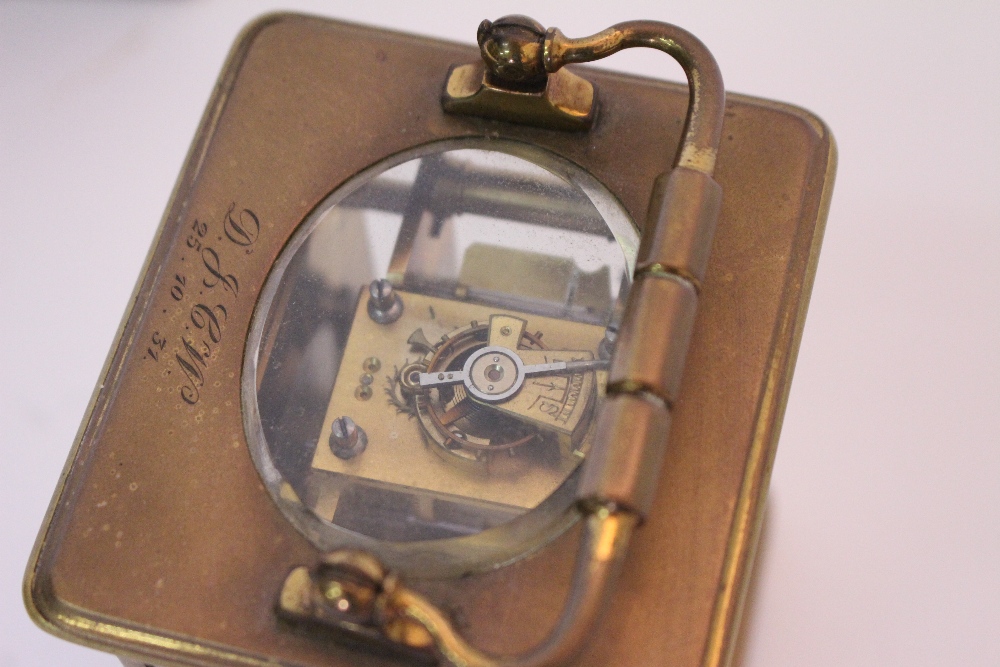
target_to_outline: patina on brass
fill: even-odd
[[[476,57],[476,49],[308,17],[274,14],[250,26],[236,44],[216,87],[49,511],[25,578],[25,600],[35,621],[52,633],[149,664],[346,666],[398,664],[345,646],[319,629],[294,628],[277,619],[273,611],[287,574],[304,564],[308,575],[326,558],[289,524],[260,484],[243,431],[240,371],[254,303],[271,266],[301,221],[333,190],[372,164],[419,144],[461,137],[495,137],[530,143],[583,166],[614,193],[634,220],[644,220],[657,179],[670,168],[663,149],[680,145],[690,90],[678,85],[599,71],[585,72],[601,92],[601,110],[588,133],[563,132],[442,113],[438,93],[443,71]],[[581,666],[671,664],[683,667],[717,667],[729,663],[830,198],[836,151],[832,136],[820,121],[800,108],[730,95],[715,176],[725,192],[710,261],[705,274],[682,386],[671,416],[671,437],[648,513],[630,548],[607,613],[592,626],[584,615],[573,628],[591,627]],[[393,598],[445,647],[462,646],[427,600],[462,613],[464,636],[484,653],[513,656],[542,643],[556,626],[569,592],[582,525],[512,566],[454,581],[409,580]],[[196,406],[182,400],[177,378],[143,357],[154,335],[186,318],[192,302],[177,303],[170,294],[175,275],[184,271],[187,238],[206,225],[219,237],[230,216],[251,209],[261,222],[252,252],[229,250],[219,258],[240,283],[232,303]],[[594,521],[629,521],[632,514],[596,515]],[[184,350],[172,337],[163,353],[169,357]],[[704,153],[693,150],[687,161],[705,166]],[[378,86],[358,85],[360,73]]]

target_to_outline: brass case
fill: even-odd
[[[476,48],[296,15],[270,15],[248,26],[231,52],[183,169],[34,550],[23,588],[28,610],[43,628],[77,642],[158,665],[379,665],[396,663],[343,644],[325,634],[292,628],[275,615],[276,596],[291,569],[319,559],[314,547],[287,522],[267,494],[251,461],[240,411],[241,367],[254,304],[273,262],[297,226],[328,193],[372,163],[419,144],[456,137],[497,137],[536,144],[584,167],[616,194],[636,222],[645,219],[651,192],[678,143],[688,100],[687,86],[596,70],[578,69],[600,92],[601,107],[589,132],[554,131],[443,113],[440,96],[449,68],[478,59]],[[835,162],[834,139],[820,120],[799,108],[730,94],[716,177],[725,195],[714,242],[657,491],[627,557],[621,582],[578,664],[712,666],[726,664],[732,648],[825,220]],[[578,534],[574,528],[533,556],[501,569],[455,581],[411,582],[460,616],[469,639],[488,650],[507,653],[529,647],[547,634],[566,595]],[[221,236],[229,214],[250,208],[261,222],[251,249],[219,251],[219,274],[239,286],[207,363],[196,404],[183,401],[181,379],[147,357],[150,345],[167,338],[166,354],[179,353],[178,330],[187,311],[170,296],[176,275],[193,260],[187,239],[207,223],[207,237]]]

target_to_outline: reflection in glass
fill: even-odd
[[[621,206],[587,174],[550,154],[513,143],[446,143],[371,169],[333,193],[304,223],[282,255],[262,295],[251,336],[246,375],[254,379],[244,398],[254,460],[280,506],[322,549],[365,540],[401,545],[467,538],[507,525],[518,535],[558,521],[571,500],[576,471],[590,446],[592,416],[604,388],[606,361],[629,280],[637,237]],[[536,507],[549,518],[517,521]]]

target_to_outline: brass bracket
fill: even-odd
[[[309,624],[379,652],[422,662],[437,662],[433,638],[422,625],[393,611],[390,602],[401,586],[397,575],[385,569],[375,557],[361,551],[343,550],[328,554],[313,568],[297,567],[288,574],[280,592],[277,608],[278,615],[291,622]]]
[[[547,32],[539,23],[525,16],[515,15],[501,18],[494,22],[484,20],[479,27],[477,37],[483,61],[454,67],[448,73],[442,99],[443,109],[449,113],[476,116],[558,130],[579,131],[589,129],[595,116],[596,102],[594,86],[588,81],[566,70],[548,72],[543,64]]]
[[[634,513],[599,503],[580,503],[578,510],[585,521],[574,573],[574,582],[559,623],[547,640],[526,655],[495,656],[484,653],[468,643],[456,630],[451,619],[430,601],[405,584],[395,572],[386,569],[377,558],[365,552],[345,549],[326,554],[314,568],[297,567],[287,575],[279,597],[277,613],[291,622],[312,624],[380,652],[404,656],[423,662],[442,662],[458,667],[548,667],[564,664],[577,655],[602,608],[608,589],[620,571],[628,543],[639,518]]]
[[[589,129],[595,116],[596,103],[594,86],[588,81],[566,70],[562,70],[548,77],[545,88],[539,91],[522,91],[506,89],[490,82],[485,66],[480,62],[453,67],[449,72],[442,99],[442,107],[448,113],[475,116],[536,126],[554,130],[581,131]]]

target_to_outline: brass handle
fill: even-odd
[[[576,39],[567,38],[558,28],[550,28],[546,34],[543,57],[546,71],[553,74],[566,64],[588,62],[604,58],[624,49],[642,47],[657,49],[670,55],[678,61],[687,76],[689,87],[689,104],[682,141],[673,166],[685,167],[711,175],[713,172],[723,124],[725,97],[721,73],[714,58],[702,42],[692,34],[672,24],[653,21],[630,21],[617,24],[592,36]]]
[[[671,24],[654,21],[631,21],[620,23],[591,36],[575,39],[568,38],[557,28],[543,29],[537,22],[525,16],[508,16],[493,22],[485,21],[479,26],[478,40],[491,80],[497,85],[518,91],[529,91],[545,87],[547,75],[555,73],[567,64],[590,62],[604,58],[624,49],[639,47],[653,48],[671,55],[682,66],[689,83],[689,104],[683,137],[673,165],[693,169],[711,175],[713,171],[724,117],[725,94],[720,70],[714,58],[702,42],[689,32]]]
[[[587,38],[568,39],[557,29],[546,30],[527,17],[513,16],[480,25],[479,41],[490,85],[532,95],[545,88],[547,77],[569,63],[590,62],[631,47],[654,48],[673,56],[688,76],[690,99],[683,136],[669,177],[658,182],[638,258],[636,274],[611,364],[607,396],[597,420],[597,443],[585,461],[576,508],[585,522],[570,589],[561,617],[548,638],[532,650],[517,656],[491,656],[468,644],[436,605],[406,586],[371,555],[355,551],[333,552],[315,569],[298,568],[287,577],[278,608],[288,617],[316,622],[380,642],[417,657],[441,659],[457,667],[548,667],[562,664],[578,655],[620,570],[630,536],[651,505],[669,429],[669,410],[675,398],[693,325],[695,309],[721,201],[721,190],[712,178],[721,134],[725,97],[720,71],[710,52],[690,33],[670,24],[648,21],[624,22]]]
[[[287,578],[280,596],[279,611],[291,618],[320,624],[380,643],[404,656],[419,660],[440,659],[456,667],[543,667],[563,664],[576,656],[583,645],[602,607],[606,591],[617,577],[623,561],[628,541],[639,518],[635,514],[606,507],[590,507],[584,511],[586,518],[575,567],[572,586],[557,626],[544,642],[525,655],[499,657],[489,655],[470,645],[456,630],[446,615],[431,602],[404,584],[395,573],[385,570],[373,556],[364,552],[345,550],[331,553],[315,569],[297,568]]]

